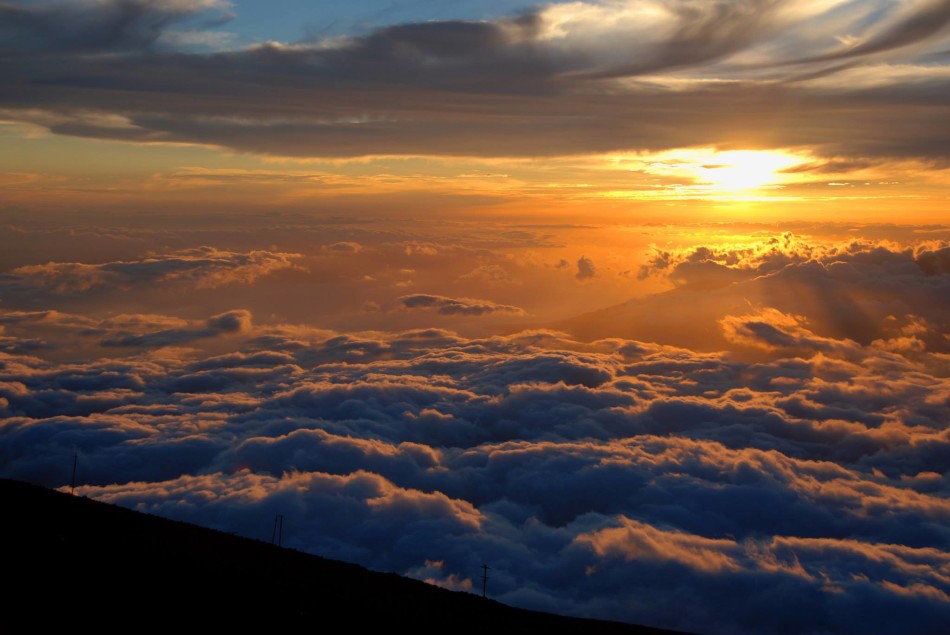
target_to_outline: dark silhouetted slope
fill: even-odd
[[[180,625],[181,629],[228,627],[271,631],[278,626],[297,626],[311,631],[348,632],[355,628],[395,628],[418,632],[462,633],[485,629],[514,633],[562,633],[656,635],[673,632],[612,622],[576,619],[513,608],[472,594],[448,591],[421,582],[307,554],[54,491],[16,481],[0,480],[4,577],[12,589],[3,600],[4,633],[26,632],[51,626],[93,626],[100,630],[137,632],[158,625]]]

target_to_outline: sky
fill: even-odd
[[[284,545],[463,591],[479,591],[481,565],[491,566],[490,596],[515,606],[717,635],[939,633],[950,620],[950,157],[950,2],[933,0],[608,0],[583,2],[457,1],[4,0],[0,10],[0,475],[69,490],[75,457],[78,494],[269,541],[275,513],[284,515]]]

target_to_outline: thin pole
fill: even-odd
[[[78,459],[78,451],[74,451],[74,461],[72,470],[71,485],[71,495],[74,495],[74,493],[76,482],[76,478]]]
[[[282,528],[283,514],[276,514],[275,516],[274,527],[272,533],[272,544],[276,544],[278,547],[282,546]]]
[[[489,568],[487,564],[483,564],[482,569],[483,567],[483,588],[482,597],[485,598],[487,597],[487,590],[488,572]]]

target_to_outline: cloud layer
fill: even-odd
[[[21,293],[39,289],[60,294],[77,294],[95,290],[114,291],[159,284],[166,285],[182,284],[197,289],[208,289],[231,284],[250,284],[260,277],[281,269],[293,267],[292,259],[299,254],[258,251],[243,253],[220,250],[213,247],[204,247],[185,249],[169,254],[148,256],[139,260],[90,264],[74,262],[48,262],[44,264],[20,266],[0,275],[0,289],[9,294]]]
[[[52,7],[24,2],[6,3],[0,66],[9,89],[0,94],[3,116],[67,135],[144,142],[199,143],[270,155],[343,157],[375,155],[543,156],[696,146],[815,147],[825,156],[944,157],[946,65],[942,64],[950,7],[944,0],[808,2],[725,0],[715,2],[617,1],[548,4],[514,17],[485,21],[445,21],[392,25],[362,35],[315,42],[261,44],[247,48],[199,54],[169,49],[176,25],[205,10],[227,19],[220,2],[68,2]],[[68,59],[71,74],[61,72]]]
[[[61,487],[68,483],[74,453],[78,453],[81,494],[266,540],[275,513],[284,513],[286,545],[414,576],[454,588],[470,588],[482,562],[492,565],[491,595],[516,605],[711,633],[862,632],[937,633],[950,616],[950,509],[947,360],[945,355],[818,335],[799,317],[773,309],[725,317],[718,328],[762,357],[707,353],[622,338],[582,342],[549,330],[471,339],[438,328],[394,333],[337,333],[296,326],[255,326],[248,312],[234,311],[195,323],[150,314],[98,320],[53,312],[1,314],[7,337],[29,344],[29,334],[43,333],[50,348],[77,336],[146,350],[126,357],[91,356],[85,361],[49,361],[28,350],[0,352],[0,474]],[[214,347],[181,349],[180,342]]]

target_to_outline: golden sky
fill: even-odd
[[[77,494],[258,538],[283,514],[286,546],[463,591],[477,589],[482,565],[491,566],[490,596],[516,606],[714,635],[943,633],[950,622],[950,158],[950,0],[348,0],[0,0],[0,476],[66,489],[77,465]]]

